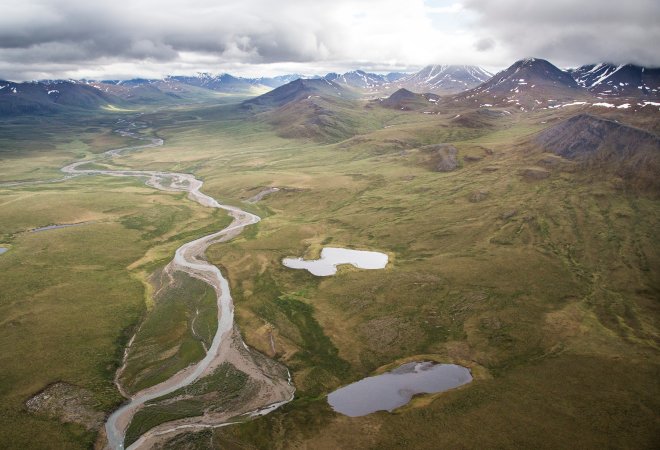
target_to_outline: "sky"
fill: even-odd
[[[595,62],[632,63],[649,66],[660,66],[660,0],[261,0],[0,0],[0,79],[19,81],[41,79],[97,79],[160,78],[168,74],[223,73],[252,77],[294,73],[312,75],[360,69],[377,72],[412,71],[429,64],[475,64],[495,72],[526,56],[544,58],[561,67],[572,67]]]

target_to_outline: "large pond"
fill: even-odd
[[[363,416],[381,410],[391,411],[408,403],[415,394],[430,393],[435,393],[449,390],[473,381],[469,369],[458,365],[450,364],[438,364],[431,362],[411,362],[403,365],[389,372],[379,375],[366,378],[341,388],[328,395],[328,402],[335,411],[351,417]]]
[[[336,274],[338,265],[349,264],[361,269],[382,269],[387,265],[388,257],[386,254],[378,252],[357,250],[329,247],[324,247],[321,252],[320,258],[316,260],[305,260],[302,258],[285,258],[282,262],[285,266],[294,269],[305,269],[314,275],[319,276],[330,276]]]

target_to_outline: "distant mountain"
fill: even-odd
[[[596,95],[608,97],[660,97],[660,68],[648,68],[630,64],[620,65],[603,63],[582,66],[569,71],[578,84]]]
[[[488,72],[476,66],[446,66],[435,65],[426,67],[420,71],[412,74],[397,72],[386,74],[371,73],[360,70],[353,71],[342,74],[330,73],[322,78],[345,86],[369,93],[388,93],[403,88],[413,92],[444,94],[457,93],[476,86],[493,76]]]
[[[297,74],[291,74],[272,77],[246,78],[226,74],[199,73],[195,75],[173,75],[160,79],[139,78],[123,80],[38,81],[27,83],[2,82],[0,89],[2,103],[0,113],[36,112],[41,113],[58,111],[64,106],[92,108],[102,104],[122,102],[129,104],[160,105],[194,102],[218,101],[220,94],[249,97],[258,96],[271,90],[286,86],[295,81],[304,78]],[[288,86],[285,90],[295,91],[294,97],[309,88],[313,90],[306,95],[326,95],[338,97],[351,98],[359,94],[370,94],[373,99],[403,88],[422,93],[440,93],[459,92],[487,78],[490,74],[475,66],[429,66],[416,74],[396,72],[385,74],[370,73],[362,70],[351,71],[342,74],[332,73],[319,77],[304,79],[311,82]],[[279,91],[271,96],[261,98],[252,104],[278,103],[283,91]],[[70,83],[59,89],[51,86],[55,83]],[[399,107],[413,107],[412,102]],[[394,99],[389,107],[396,107]]]
[[[252,79],[236,77],[228,74],[213,75],[206,73],[200,73],[193,76],[168,76],[163,79],[142,79],[93,81],[89,83],[101,90],[118,96],[130,102],[150,104],[173,102],[175,103],[213,99],[217,97],[216,93],[229,94],[244,96],[253,96],[261,94],[272,88],[262,83],[278,84],[277,80],[264,78],[258,79]]]
[[[305,77],[299,74],[289,74],[271,77],[248,78],[242,77],[238,77],[225,73],[218,75],[214,75],[206,73],[200,73],[194,76],[170,76],[165,78],[166,81],[176,81],[187,85],[200,87],[220,92],[229,93],[244,93],[248,94],[263,93],[265,90],[279,87],[296,80]]]
[[[17,83],[6,81],[0,81],[0,115],[17,114],[39,114],[56,112],[68,108],[72,108],[84,110],[96,109],[103,105],[122,102],[119,98],[108,93],[103,92],[83,82],[69,81],[46,81]]]
[[[541,59],[531,58],[519,61],[494,76],[477,66],[433,65],[411,74],[398,72],[380,74],[357,70],[341,74],[330,73],[322,77],[306,78],[293,74],[271,77],[249,78],[237,77],[226,73],[220,74],[200,73],[190,76],[174,75],[159,79],[138,78],[127,80],[38,81],[26,83],[0,82],[0,113],[36,112],[41,113],[58,111],[65,107],[92,109],[110,103],[155,105],[182,104],[193,102],[234,101],[236,97],[255,97],[245,105],[280,106],[288,102],[316,96],[351,99],[366,95],[384,107],[400,109],[422,109],[439,100],[434,96],[456,94],[450,99],[463,105],[487,108],[493,106],[512,106],[524,110],[586,105],[613,108],[634,108],[655,105],[656,98],[660,98],[660,70],[631,65],[600,64],[583,66],[566,72]],[[605,97],[622,98],[620,102],[610,103],[601,101]],[[630,98],[653,100],[642,103],[632,102]],[[273,90],[269,95],[261,95]]]
[[[169,77],[165,79],[144,80],[146,79],[90,81],[87,83],[102,91],[114,95],[132,104],[156,105],[161,104],[177,104],[202,101],[211,101],[218,98],[219,91],[183,82]],[[247,92],[237,92],[238,95],[249,96],[264,92],[251,90]]]
[[[418,109],[434,105],[438,101],[439,96],[435,94],[418,94],[402,88],[392,94],[387,98],[383,99],[379,99],[379,104],[384,107],[402,110],[411,110]]]
[[[291,82],[291,78],[299,79],[297,75],[286,75],[274,77],[250,78],[237,77],[227,74],[214,75],[206,73],[202,73],[192,76],[168,76],[163,79],[149,79],[139,78],[124,80],[39,81],[20,83],[0,80],[0,114],[34,113],[39,114],[61,111],[63,107],[70,107],[92,109],[110,103],[157,105],[219,100],[218,94],[236,95],[246,97],[254,97]],[[353,95],[335,83],[333,94],[349,96]],[[329,84],[323,81],[324,87]]]
[[[280,136],[287,138],[295,138],[326,142],[334,142],[354,135],[363,115],[354,100],[361,96],[350,88],[325,79],[298,79],[260,96],[243,102],[243,106],[254,111],[257,120],[262,120],[274,126]]]
[[[180,83],[165,82],[161,80],[131,79],[133,80],[116,80],[90,81],[86,83],[102,92],[116,96],[126,101],[133,103],[155,104],[155,103],[183,101],[190,97],[185,95],[189,90],[186,86]]]
[[[535,109],[547,106],[549,102],[576,100],[590,95],[580,87],[570,74],[560,69],[543,59],[529,58],[518,61],[506,69],[494,75],[491,79],[477,87],[457,95],[456,100],[480,106],[518,106],[524,109]]]
[[[409,75],[408,73],[400,72],[392,72],[385,75],[384,76],[385,80],[390,83],[398,81],[398,80]]]
[[[540,133],[536,138],[536,143],[545,150],[575,161],[585,168],[614,173],[636,187],[653,189],[656,193],[660,193],[660,179],[657,175],[660,171],[660,138],[656,135],[641,129],[628,126],[614,121],[585,114],[579,114],[549,128]]]
[[[530,58],[518,61],[505,70],[495,75],[487,82],[482,84],[478,89],[483,92],[506,94],[515,91],[528,91],[537,86],[563,91],[567,89],[576,91],[579,87],[570,74],[560,69],[543,59]]]
[[[259,85],[266,86],[272,88],[276,88],[295,80],[300,78],[304,78],[304,76],[299,74],[289,74],[285,75],[271,77],[265,77],[250,79],[254,84]]]
[[[331,73],[322,78],[336,83],[354,88],[370,91],[377,90],[389,82],[389,81],[386,75],[381,75],[373,73],[368,73],[361,70],[354,71],[350,71],[343,74]]]
[[[348,99],[356,96],[340,84],[324,79],[298,79],[252,99],[244,101],[243,104],[247,106],[255,106],[278,107],[305,99],[310,99],[314,97],[339,97]]]
[[[245,78],[236,77],[226,73],[217,75],[213,75],[206,73],[201,73],[195,76],[168,76],[163,81],[173,81],[192,86],[200,87],[218,92],[231,93],[250,93],[258,84],[254,80]]]
[[[447,94],[458,93],[476,87],[491,78],[492,74],[485,70],[476,66],[460,65],[431,65],[425,67],[417,73],[407,75],[396,80],[393,84],[415,92],[430,92],[440,94]]]

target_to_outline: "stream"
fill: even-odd
[[[145,138],[126,130],[120,130],[121,135],[151,141],[144,145],[110,150],[93,159],[75,162],[66,166],[61,169],[66,179],[83,175],[97,175],[146,178],[146,184],[159,190],[187,192],[189,199],[207,207],[223,209],[234,219],[226,228],[186,243],[177,249],[174,257],[165,270],[181,271],[212,286],[216,292],[218,309],[218,325],[216,333],[204,358],[179,372],[167,380],[137,393],[126,403],[110,415],[105,425],[109,448],[114,449],[123,449],[125,433],[136,411],[147,402],[173,392],[194,382],[227,358],[232,349],[230,343],[234,329],[234,317],[233,304],[228,282],[219,269],[204,259],[205,251],[211,244],[231,239],[237,235],[247,226],[259,222],[260,217],[235,207],[221,204],[215,199],[201,192],[203,182],[190,174],[157,171],[84,169],[80,167],[104,158],[116,157],[126,151],[163,146],[164,140],[157,138]],[[288,380],[291,389],[286,398],[262,406],[247,414],[251,416],[263,415],[290,401],[293,397],[293,388]],[[222,425],[200,424],[199,427],[218,426]],[[141,443],[142,439],[128,448],[134,448]],[[189,424],[187,428],[195,428],[195,425]]]

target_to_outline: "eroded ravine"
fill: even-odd
[[[128,448],[148,447],[150,440],[162,435],[208,427],[215,427],[230,424],[230,419],[237,416],[253,416],[264,415],[292,399],[294,390],[289,379],[275,375],[278,371],[273,361],[265,362],[265,357],[246,347],[234,325],[233,303],[228,282],[219,269],[204,259],[205,250],[212,244],[232,239],[246,227],[259,221],[259,217],[236,207],[220,204],[217,200],[199,191],[204,183],[190,174],[156,171],[83,169],[84,165],[106,158],[119,156],[124,151],[163,146],[163,139],[151,138],[149,144],[110,150],[97,158],[73,163],[62,168],[66,179],[83,175],[97,175],[146,178],[146,184],[159,190],[187,192],[190,199],[206,207],[224,209],[234,219],[226,228],[186,243],[177,249],[173,259],[164,270],[168,273],[179,271],[201,280],[214,288],[217,297],[218,315],[218,327],[211,344],[203,359],[187,367],[165,381],[136,393],[122,406],[110,415],[105,426],[109,448],[123,450],[125,434],[133,416],[145,403],[176,391],[211,373],[224,362],[230,363],[239,370],[247,374],[260,385],[260,391],[254,400],[238,409],[218,416],[207,415],[170,422],[152,428]],[[145,139],[127,130],[121,130],[122,135],[144,140]]]

